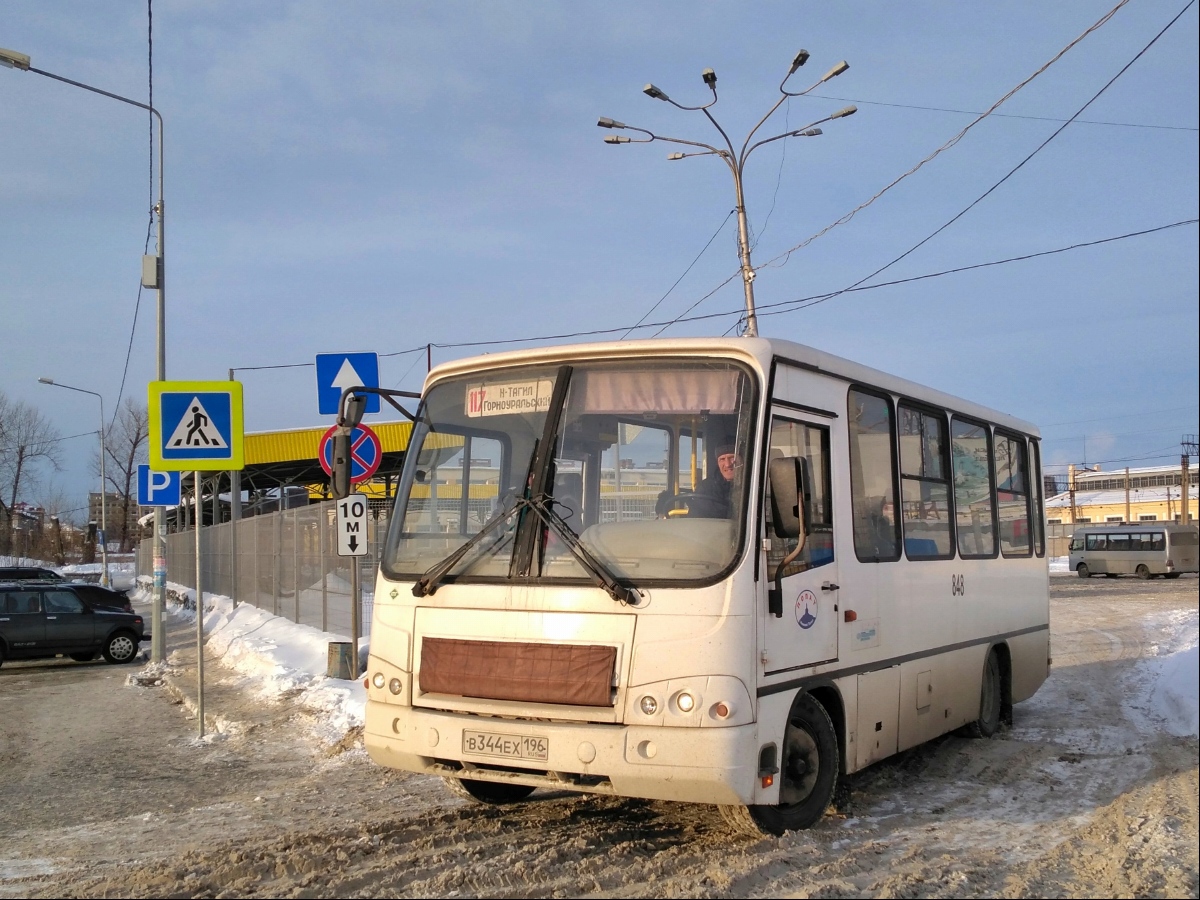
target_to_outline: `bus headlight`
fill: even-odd
[[[401,679],[393,677],[388,684],[388,687],[392,694],[399,695],[402,691],[403,685]]]
[[[650,716],[654,716],[658,710],[658,702],[654,696],[646,695],[640,699],[639,706],[643,714]]]
[[[679,693],[676,698],[676,704],[682,713],[690,713],[695,707],[695,698],[689,693],[685,691]]]
[[[375,688],[382,689],[385,683],[385,675],[381,672],[376,672],[372,678],[372,682]]]

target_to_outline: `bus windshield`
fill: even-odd
[[[745,534],[744,461],[750,458],[755,388],[749,370],[729,360],[643,359],[579,363],[569,367],[533,366],[480,372],[439,381],[428,392],[410,442],[392,527],[381,562],[384,573],[392,579],[416,579],[437,568],[439,582],[508,580],[593,581],[580,558],[590,556],[608,574],[630,585],[706,581],[717,577],[734,563]],[[551,435],[553,453],[537,452],[546,435]],[[522,538],[525,528],[538,533]]]

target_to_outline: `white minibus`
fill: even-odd
[[[1156,522],[1119,523],[1076,528],[1069,544],[1069,565],[1082,579],[1100,573],[1111,578],[1126,574],[1146,579],[1157,577],[1176,578],[1183,573],[1196,573],[1198,569],[1198,526]]]
[[[799,344],[760,338],[631,341],[501,353],[442,364],[429,374],[418,406],[374,593],[365,730],[367,752],[380,765],[443,776],[453,790],[485,803],[515,803],[539,788],[713,804],[738,828],[777,834],[817,823],[829,805],[838,777],[952,730],[990,737],[1040,687],[1049,671],[1048,577],[1037,428],[1020,419]]]

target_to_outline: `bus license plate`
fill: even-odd
[[[515,735],[474,731],[464,731],[462,738],[462,751],[466,753],[516,759],[544,761],[548,760],[549,738],[523,735]]]

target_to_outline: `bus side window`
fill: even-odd
[[[1040,445],[1038,441],[1030,439],[1031,457],[1031,485],[1034,499],[1032,520],[1033,526],[1035,554],[1039,557],[1045,556],[1045,532],[1044,483],[1041,470]]]
[[[992,557],[996,555],[992,482],[993,461],[990,435],[987,425],[954,417],[951,426],[951,443],[954,479],[954,494],[959,555],[963,557]]]
[[[1151,536],[1151,543],[1149,549],[1156,551],[1161,551],[1166,549],[1165,532],[1154,532]]]
[[[902,504],[905,552],[910,559],[950,558],[953,554],[951,523],[948,448],[944,416],[902,404],[899,408],[899,428]]]
[[[1025,440],[1018,436],[997,432],[995,441],[996,453],[996,471],[999,526],[1002,554],[1007,557],[1030,555],[1031,547],[1029,528],[1029,483]]]
[[[895,429],[890,398],[870,393],[860,389],[851,389],[848,393],[848,429],[850,449],[851,489],[855,554],[863,562],[895,561],[900,555],[898,529],[895,515],[896,475],[893,450]]]
[[[1107,536],[1103,534],[1090,534],[1086,536],[1086,549],[1090,551],[1103,550],[1106,548]]]

